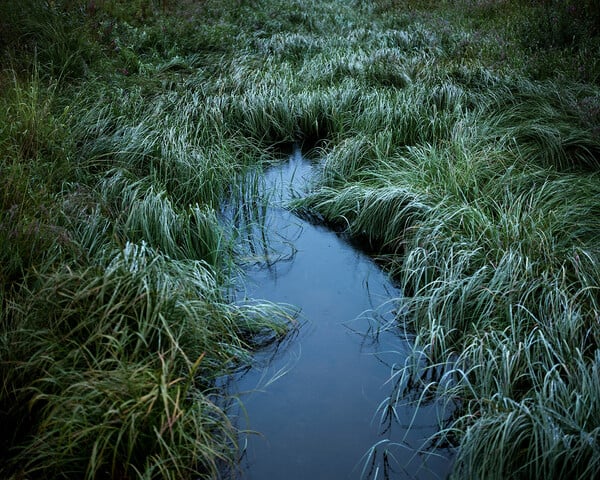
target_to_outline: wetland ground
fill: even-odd
[[[0,3],[0,369],[1,476],[15,480],[23,478],[219,478],[236,467],[240,450],[238,428],[224,409],[219,379],[259,360],[262,349],[299,333],[295,306],[258,298],[239,300],[240,278],[255,252],[248,243],[248,221],[259,220],[265,205],[257,200],[257,185],[245,183],[248,173],[280,162],[282,149],[297,142],[321,158],[321,180],[289,207],[363,245],[402,290],[394,320],[400,332],[409,332],[412,346],[401,365],[391,368],[377,414],[394,422],[407,405],[419,407],[438,400],[454,407],[430,441],[456,449],[451,478],[596,478],[600,473],[599,225],[600,213],[600,7],[597,1],[456,0],[452,1],[174,0],[5,0]],[[227,209],[235,202],[245,205],[243,221]]]

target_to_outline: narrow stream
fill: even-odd
[[[445,478],[450,470],[450,460],[440,455],[421,455],[414,452],[427,436],[435,432],[438,424],[434,407],[421,409],[415,417],[413,408],[399,409],[401,423],[387,429],[381,424],[378,406],[390,393],[389,377],[392,364],[402,363],[410,346],[393,327],[374,335],[374,327],[383,321],[393,324],[394,299],[401,298],[401,293],[373,261],[335,232],[297,217],[283,207],[293,194],[305,189],[315,167],[296,149],[288,161],[267,170],[261,192],[269,197],[264,219],[263,239],[257,243],[265,246],[262,259],[247,271],[245,296],[294,305],[300,309],[300,326],[295,335],[258,353],[256,365],[234,378],[232,388],[240,397],[245,409],[238,411],[238,427],[251,431],[242,441],[245,448],[239,478],[246,480],[301,480]],[[412,422],[413,426],[408,433],[405,427]],[[387,449],[393,455],[387,456],[381,453]],[[380,448],[371,450],[379,442]]]

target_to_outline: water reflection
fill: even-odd
[[[242,440],[245,447],[239,478],[250,480],[284,479],[289,480],[446,478],[451,463],[441,455],[418,451],[424,439],[436,431],[438,424],[436,404],[418,410],[398,402],[391,410],[385,406],[395,391],[393,384],[388,383],[391,373],[406,357],[411,347],[397,330],[393,312],[401,295],[381,270],[365,255],[354,248],[342,237],[322,226],[312,224],[295,216],[284,208],[287,201],[308,183],[315,167],[296,150],[286,162],[253,179],[251,202],[237,221],[246,229],[247,270],[244,296],[295,305],[300,309],[301,329],[281,344],[273,344],[257,354],[256,365],[234,377],[232,388],[240,395],[244,408],[238,411],[238,426],[251,432]]]

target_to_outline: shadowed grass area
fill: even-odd
[[[406,290],[398,316],[415,342],[414,353],[392,375],[392,392],[380,408],[391,414],[405,402],[438,399],[452,406],[452,416],[432,441],[457,446],[454,478],[592,478],[599,474],[598,347],[600,122],[598,9],[595,3],[496,1],[218,2],[32,0],[0,4],[0,31],[2,70],[0,74],[0,422],[4,425],[2,474],[9,478],[216,478],[237,458],[236,435],[214,387],[215,378],[252,359],[251,350],[286,333],[294,314],[282,306],[233,298],[233,283],[243,259],[248,226],[228,210],[240,203],[246,219],[261,218],[244,178],[255,166],[275,161],[278,148],[297,141],[323,156],[319,184],[294,206],[369,243]]]

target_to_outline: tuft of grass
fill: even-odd
[[[1,109],[0,150],[2,154],[0,161],[0,234],[1,254],[0,281],[4,284],[20,281],[30,268],[38,268],[69,243],[69,235],[56,217],[58,206],[54,192],[58,183],[70,175],[68,159],[64,157],[65,147],[69,142],[65,127],[67,111],[57,112],[56,84],[45,85],[36,69],[29,78],[23,80],[18,78],[15,72],[5,74],[2,79],[6,87],[0,102]]]
[[[17,325],[2,338],[8,352],[3,362],[6,384],[11,387],[4,395],[13,401],[8,409],[10,418],[19,418],[23,405],[37,422],[20,433],[22,443],[10,464],[26,475],[64,475],[91,478],[106,475],[183,478],[199,475],[212,479],[222,464],[233,457],[235,434],[224,413],[205,393],[211,382],[231,365],[246,359],[253,337],[273,330],[283,333],[289,314],[273,305],[233,306],[226,301],[209,266],[201,261],[174,261],[143,244],[128,243],[122,252],[107,254],[104,265],[76,270],[65,269],[41,278],[33,291],[23,293],[24,303],[7,310]]]
[[[52,2],[45,2],[38,0],[24,0],[20,2],[4,2],[0,7],[0,16],[11,21],[2,25],[0,36],[3,46],[2,56],[18,62],[21,69],[26,69],[32,60],[41,65],[44,76],[69,80],[74,80],[85,76],[91,63],[96,61],[100,56],[100,50],[94,41],[86,21],[87,17],[80,9],[83,2],[63,0]]]

